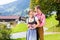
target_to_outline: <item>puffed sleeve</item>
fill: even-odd
[[[26,22],[28,25],[28,19],[27,17]]]
[[[35,20],[38,21],[38,19],[39,18],[35,17]]]

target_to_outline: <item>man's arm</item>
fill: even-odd
[[[40,27],[44,26],[45,22],[45,15],[43,15],[42,18],[40,25]]]

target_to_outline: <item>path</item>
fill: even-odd
[[[13,39],[22,38],[26,37],[26,32],[21,32],[17,33],[11,34],[11,38]]]
[[[22,38],[26,37],[26,32],[21,32],[17,33],[11,34],[11,38],[13,39]],[[53,34],[60,34],[60,32],[44,32],[44,35]]]

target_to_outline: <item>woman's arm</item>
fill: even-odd
[[[30,25],[28,23],[28,17],[26,20],[27,27],[29,28]]]

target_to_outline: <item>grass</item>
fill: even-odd
[[[26,40],[26,38],[20,38],[18,39],[11,39],[14,40]]]
[[[24,23],[19,23],[21,24],[17,24],[16,26],[12,28],[12,33],[21,32],[23,32],[27,30],[27,25]]]
[[[60,27],[57,27],[55,26],[50,28],[46,31],[49,32],[60,32]]]
[[[60,40],[60,34],[52,34],[48,35],[45,35],[44,38],[46,40]]]
[[[46,35],[44,36],[44,40],[60,40],[60,34],[49,34],[51,35]],[[14,39],[17,40],[26,40],[26,38],[21,38],[19,39]]]

